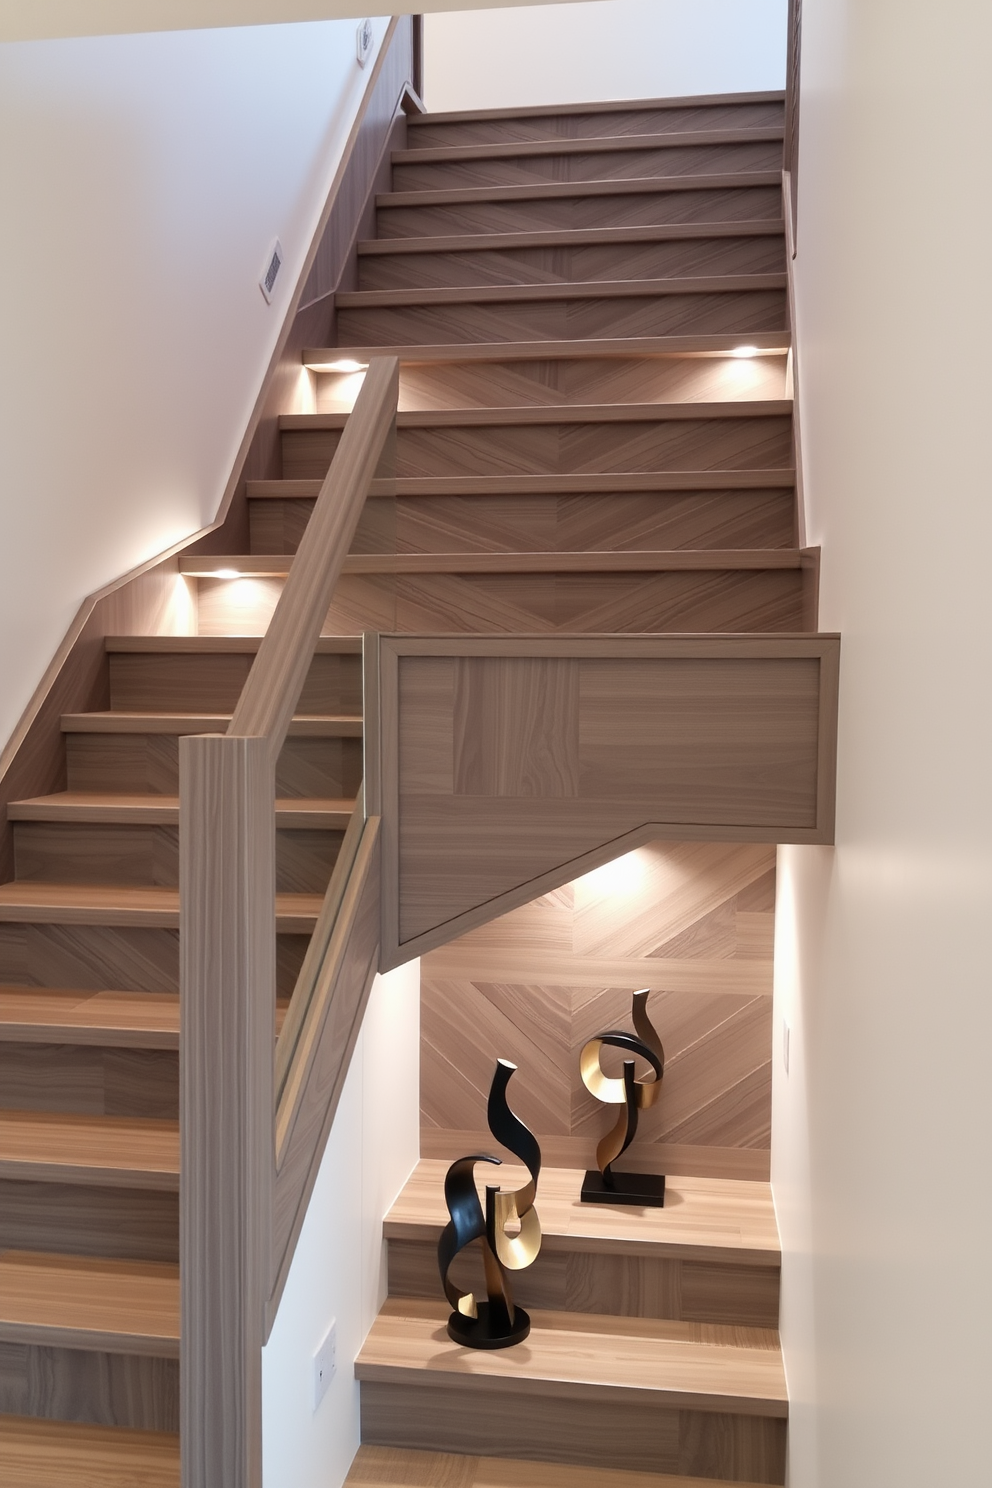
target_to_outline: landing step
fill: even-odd
[[[681,295],[736,294],[785,290],[788,276],[783,273],[754,273],[640,280],[615,280],[509,285],[478,285],[370,290],[343,292],[336,295],[336,308],[342,310],[471,304],[521,303],[638,298],[642,299]]]
[[[115,991],[95,991],[8,986],[0,986],[0,1042],[51,1043],[178,1050],[179,1040],[179,1000],[176,994]]]
[[[417,190],[383,193],[376,197],[377,209],[444,205],[480,202],[510,202],[656,194],[678,191],[723,190],[743,188],[781,187],[782,177],[781,170],[709,173],[661,177],[561,183],[530,183],[519,185]]]
[[[697,491],[733,491],[747,489],[792,489],[795,484],[795,470],[785,466],[771,469],[707,470],[554,475],[436,476],[391,479],[372,483],[370,499],[435,497],[539,495],[608,495]],[[316,499],[323,483],[318,479],[249,481],[247,490],[248,500],[285,499],[289,500]],[[87,714],[70,716],[97,718],[128,715]]]
[[[504,362],[518,360],[554,360],[579,358],[706,357],[728,355],[744,344],[764,353],[786,353],[791,345],[791,332],[785,328],[773,331],[750,331],[746,333],[696,333],[679,335],[597,339],[464,342],[428,344],[365,345],[349,344],[327,348],[306,348],[302,355],[303,364],[315,371],[326,371],[339,361],[366,363],[376,356],[397,357],[402,364],[419,365],[441,362]],[[387,242],[417,241],[398,239]]]
[[[9,1250],[0,1252],[0,1340],[5,1342],[175,1358],[179,1352],[179,1267],[173,1264],[71,1256]]]
[[[50,1419],[0,1416],[0,1480],[6,1488],[180,1488],[180,1440],[177,1434],[147,1432]]]
[[[179,797],[163,795],[126,795],[67,792],[13,802],[7,806],[8,819],[18,821],[153,825],[177,825],[179,821]],[[281,829],[342,830],[347,828],[355,807],[354,800],[336,800],[277,798],[276,803],[276,826]]]
[[[756,550],[677,549],[660,551],[634,551],[628,550],[540,552],[489,552],[353,554],[344,559],[343,575],[510,574],[630,572],[739,571],[799,570],[803,565],[799,550],[783,549]],[[238,574],[255,577],[285,577],[292,571],[293,555],[251,555],[238,558]],[[194,560],[182,560],[179,571],[188,577],[211,577],[212,569],[205,572]]]
[[[106,636],[105,649],[107,653],[170,654],[218,655],[223,654],[256,654],[264,636],[181,636],[163,635],[149,636],[134,635],[130,636]],[[315,654],[362,654],[362,636],[331,636],[319,638],[314,647]]]
[[[61,728],[63,733],[164,735],[182,736],[207,733],[226,733],[232,714],[201,714],[141,713],[112,711],[62,715]],[[363,737],[363,719],[354,715],[297,715],[289,725],[288,736],[330,738]],[[318,493],[321,482],[315,482]]]
[[[0,923],[65,924],[179,930],[179,889],[151,887],[136,888],[54,884],[18,881],[0,885]],[[276,930],[282,934],[312,934],[323,902],[322,894],[276,894]]]
[[[794,410],[793,399],[750,399],[736,400],[616,404],[505,405],[489,407],[428,409],[397,413],[397,429],[427,429],[611,424],[656,423],[692,420],[749,419],[790,417]],[[280,431],[344,429],[350,415],[344,412],[280,415]],[[221,569],[231,559],[219,554],[181,555],[181,562],[195,561]]]
[[[167,1191],[179,1191],[179,1123],[160,1120],[26,1111],[0,1111],[0,1179]]]
[[[620,136],[563,137],[559,139],[536,141],[506,141],[472,145],[416,148],[391,152],[392,165],[470,161],[514,157],[540,157],[625,151],[636,152],[660,149],[783,141],[783,127],[746,127],[738,129],[706,129]]]
[[[784,219],[755,220],[666,224],[611,228],[551,229],[499,233],[459,234],[418,238],[376,239],[360,242],[357,251],[361,257],[399,256],[413,254],[494,251],[550,247],[577,247],[743,237],[783,237],[785,229]],[[419,160],[424,152],[416,150],[413,156]]]
[[[360,1447],[345,1483],[345,1488],[727,1488],[726,1481],[539,1462],[508,1458],[469,1456],[364,1445]],[[737,1483],[734,1488],[758,1488],[754,1485]]]

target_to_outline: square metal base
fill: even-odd
[[[665,1181],[664,1175],[623,1172],[612,1173],[614,1186],[609,1188],[598,1170],[588,1170],[581,1188],[581,1201],[590,1203],[650,1207],[664,1207]]]

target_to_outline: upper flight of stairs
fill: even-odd
[[[278,990],[286,1006],[362,773],[361,630],[466,632],[792,631],[812,627],[809,559],[798,551],[781,182],[782,100],[776,96],[699,104],[652,104],[413,118],[377,213],[377,239],[359,246],[356,288],[337,297],[332,345],[313,349],[315,412],[281,419],[281,478],[249,483],[250,553],[182,560],[198,596],[198,636],[108,639],[104,707],[64,717],[65,788],[11,804],[17,876],[0,890],[0,1478],[9,1488],[61,1484],[178,1488],[178,737],[226,728],[354,398],[354,379],[319,368],[393,347],[403,356],[395,479],[374,486],[277,770]],[[576,1215],[570,1175],[543,1175],[544,1253],[525,1289],[538,1315],[532,1342],[508,1354],[469,1357],[446,1342],[430,1252],[437,1236],[439,1175],[424,1164],[388,1224],[391,1298],[360,1359],[366,1442],[349,1479],[355,1485],[654,1488],[684,1480],[782,1483],[786,1404],[777,1341],[777,1240],[762,1186],[670,1183],[683,1200],[652,1219]],[[219,568],[253,575],[248,587],[215,576]],[[751,360],[728,356],[744,343],[766,354]]]

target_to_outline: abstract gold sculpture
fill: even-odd
[[[664,1203],[665,1177],[656,1174],[613,1171],[613,1164],[629,1147],[637,1131],[639,1112],[653,1106],[660,1096],[665,1057],[661,1041],[647,1014],[648,988],[633,993],[632,1016],[635,1034],[614,1030],[604,1033],[586,1043],[580,1054],[580,1071],[583,1082],[592,1095],[603,1103],[623,1106],[614,1128],[599,1142],[597,1149],[598,1170],[587,1170],[580,1197],[584,1202],[662,1207]],[[606,1076],[601,1063],[601,1051],[604,1046],[616,1048],[645,1060],[651,1069],[651,1079],[636,1079],[636,1058],[624,1059],[622,1078]]]
[[[445,1176],[445,1198],[450,1217],[438,1243],[438,1260],[443,1288],[453,1309],[446,1328],[453,1341],[472,1348],[499,1349],[524,1341],[530,1330],[530,1315],[514,1303],[507,1272],[523,1270],[533,1262],[540,1249],[542,1234],[535,1201],[542,1156],[536,1138],[511,1111],[506,1100],[506,1088],[517,1067],[508,1061],[498,1060],[492,1083],[487,1108],[488,1123],[493,1135],[528,1167],[530,1180],[516,1192],[505,1192],[497,1185],[487,1185],[484,1210],[476,1188],[474,1168],[479,1161],[499,1165],[502,1160],[490,1154],[469,1155],[452,1163]],[[487,1302],[477,1301],[473,1292],[463,1292],[450,1280],[449,1271],[456,1256],[476,1239],[481,1241]]]

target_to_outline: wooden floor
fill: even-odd
[[[5,1488],[180,1488],[179,1438],[177,1434],[125,1431],[92,1425],[0,1415],[0,1480]]]
[[[716,1488],[715,1480],[559,1464],[364,1446],[359,1449],[346,1481],[348,1488]]]

